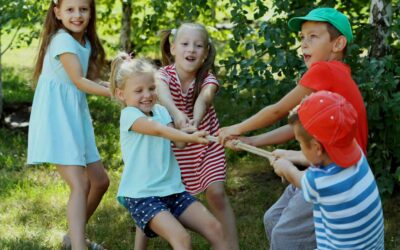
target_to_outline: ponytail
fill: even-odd
[[[112,95],[112,97],[115,97],[115,92],[116,88],[119,88],[123,87],[124,83],[120,74],[119,73],[121,66],[125,61],[129,61],[131,59],[130,55],[124,52],[121,52],[114,58],[111,64],[111,69],[109,83],[110,81],[110,91]]]
[[[208,39],[208,47],[209,49],[207,58],[205,60],[202,65],[197,72],[195,81],[194,86],[194,93],[193,104],[194,104],[201,90],[203,81],[204,81],[210,71],[211,73],[214,67],[214,63],[216,55],[216,50],[214,45],[211,41],[211,39]]]
[[[174,59],[171,53],[170,49],[171,47],[169,39],[170,35],[172,32],[172,30],[162,30],[160,33],[161,38],[160,47],[162,54],[162,66],[164,66],[172,64],[174,61]]]

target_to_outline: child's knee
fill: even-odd
[[[186,230],[180,233],[175,235],[173,242],[171,242],[171,244],[173,248],[182,249],[191,249],[191,238],[189,233]]]
[[[225,207],[227,203],[227,196],[224,189],[222,188],[215,188],[211,189],[208,189],[206,192],[206,196],[208,203],[212,205],[214,207],[220,210],[225,208]]]
[[[98,188],[103,191],[105,192],[109,188],[110,182],[109,177],[106,175],[99,183],[99,184]]]
[[[91,188],[95,188],[98,192],[103,192],[103,193],[107,191],[109,187],[110,183],[109,177],[106,175],[105,174],[102,178],[96,179],[96,181],[89,183],[91,184]]]

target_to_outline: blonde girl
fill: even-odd
[[[228,249],[223,236],[222,226],[217,220],[205,207],[186,191],[182,181],[179,167],[171,147],[171,140],[177,147],[184,147],[186,143],[207,144],[206,131],[199,131],[189,134],[173,128],[172,120],[167,110],[162,106],[157,104],[156,83],[159,79],[159,73],[153,65],[144,59],[130,59],[129,55],[122,53],[113,60],[111,71],[111,91],[116,99],[120,101],[123,105],[120,118],[120,139],[122,155],[125,167],[122,174],[117,197],[119,202],[129,211],[137,226],[147,237],[154,237],[158,235],[167,240],[173,249],[192,249],[190,236],[185,227],[201,234],[210,242],[212,249]]]
[[[163,31],[161,40],[162,62],[164,66],[160,71],[162,79],[157,86],[160,103],[165,106],[171,115],[177,128],[186,128],[192,130],[204,130],[212,135],[218,131],[219,127],[218,119],[213,106],[213,99],[219,87],[218,81],[210,71],[214,63],[216,51],[207,31],[203,25],[195,23],[184,23],[177,29]],[[226,165],[223,147],[215,142],[206,145],[190,144],[183,149],[172,147],[181,168],[182,177],[187,191],[192,194],[205,193],[207,201],[214,216],[222,223],[225,236],[230,244],[229,249],[238,249],[238,241],[234,214],[224,188],[224,183],[226,179]],[[144,249],[147,243],[145,238],[138,236],[137,241],[137,249]]]
[[[96,17],[94,0],[54,0],[50,3],[41,37],[40,47],[34,73],[35,85],[35,92],[30,120],[28,140],[28,164],[37,164],[48,163],[55,164],[60,175],[70,188],[70,194],[67,206],[67,213],[69,232],[64,236],[63,247],[67,249],[87,249],[87,246],[101,250],[100,246],[85,239],[85,229],[87,222],[98,206],[109,185],[109,180],[96,147],[94,133],[85,93],[94,94],[104,96],[110,96],[108,88],[100,85],[93,81],[97,79],[104,62],[105,55],[96,32]]]

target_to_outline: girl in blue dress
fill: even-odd
[[[196,143],[207,144],[206,131],[191,131],[187,129],[178,130],[173,127],[172,119],[166,108],[157,104],[156,81],[160,81],[157,69],[144,59],[130,59],[129,55],[122,53],[114,60],[111,67],[110,88],[115,98],[121,102],[123,106],[120,118],[120,141],[124,167],[117,195],[119,202],[129,211],[137,226],[148,237],[160,236],[168,241],[173,249],[192,249],[190,235],[186,230],[186,228],[199,233],[207,239],[212,249],[221,250],[228,249],[227,240],[224,236],[222,225],[204,206],[186,191],[181,178],[180,168],[171,147],[171,141],[178,147],[182,148],[187,143]]]
[[[40,48],[35,68],[34,77],[36,87],[30,120],[28,140],[28,164],[37,164],[48,163],[55,164],[61,177],[68,185],[70,189],[70,194],[67,207],[67,213],[69,230],[64,239],[64,247],[76,249],[87,249],[88,242],[85,238],[85,227],[90,217],[96,209],[109,185],[109,180],[100,158],[95,142],[94,132],[86,98],[86,93],[104,96],[111,96],[108,88],[93,81],[98,78],[99,72],[104,62],[105,54],[96,32],[96,23],[95,4],[94,0],[52,0],[48,10],[42,34]]]

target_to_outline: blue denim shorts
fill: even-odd
[[[155,215],[162,211],[169,211],[177,219],[192,203],[196,201],[196,198],[190,195],[187,191],[184,192],[163,197],[159,197],[155,196],[143,198],[135,198],[123,197],[124,201],[123,204],[128,210],[131,215],[135,221],[136,225],[141,228],[147,237],[155,237],[158,235],[149,228],[148,224]]]

